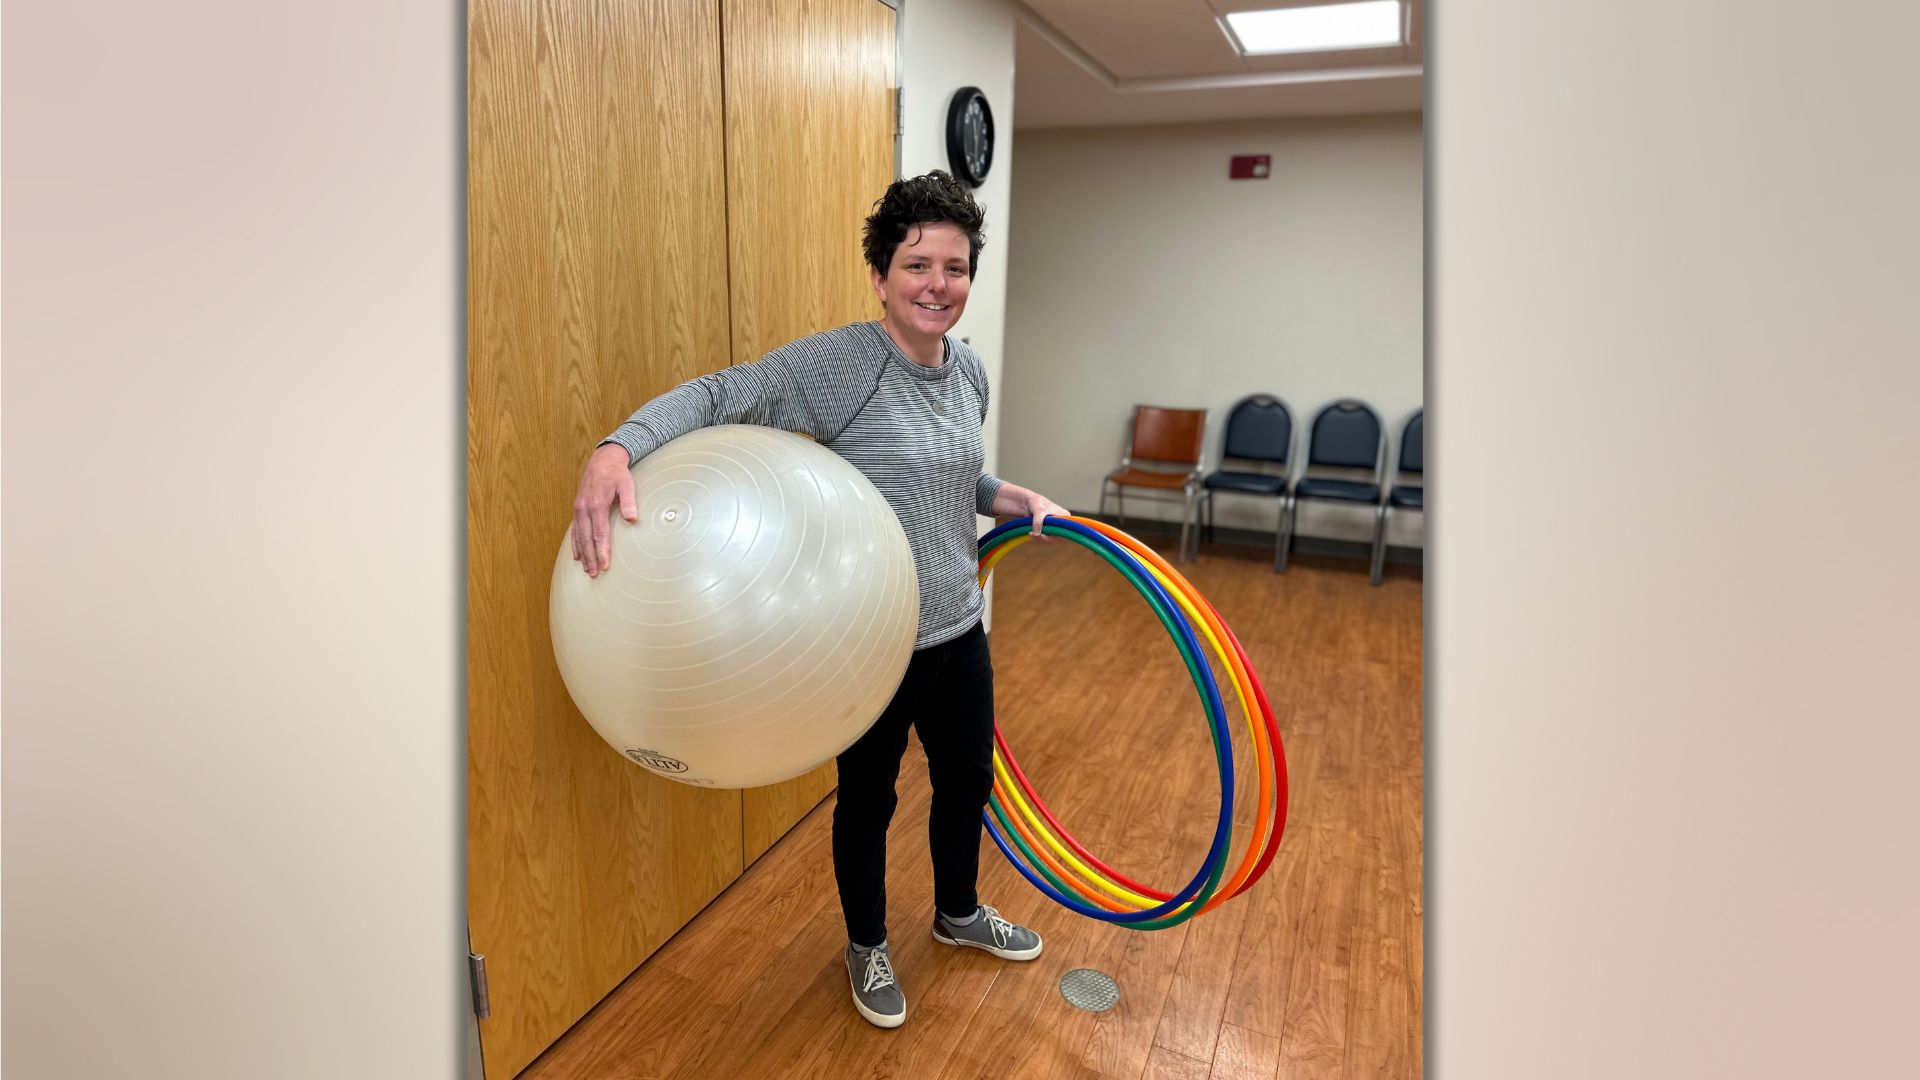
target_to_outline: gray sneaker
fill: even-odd
[[[1042,950],[1042,940],[1036,932],[1002,918],[994,907],[982,905],[974,921],[964,926],[956,926],[937,912],[932,932],[934,939],[945,944],[978,948],[1004,959],[1024,961],[1038,957]]]
[[[849,943],[845,958],[855,1008],[867,1021],[881,1028],[899,1027],[906,1018],[906,1005],[903,993],[897,985],[885,943],[871,950],[857,950]]]

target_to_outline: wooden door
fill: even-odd
[[[469,0],[468,899],[472,947],[486,957],[493,1015],[481,1024],[487,1076],[514,1076],[741,872],[741,794],[698,789],[655,777],[608,748],[573,708],[553,662],[546,618],[549,580],[583,459],[597,441],[647,398],[727,362],[729,335],[719,7],[715,0],[542,0]]]
[[[861,253],[861,223],[893,177],[892,106],[895,12],[876,0],[723,0],[725,33],[726,147],[731,300],[731,358],[746,363],[798,337],[880,315]],[[743,848],[746,861],[752,862],[834,787],[834,766],[830,763],[800,778],[743,793]]]

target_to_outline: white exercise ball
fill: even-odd
[[[664,777],[699,786],[745,789],[801,775],[840,754],[869,728],[892,698],[910,660],[918,621],[917,577],[908,541],[891,507],[868,479],[839,455],[797,435],[764,427],[728,425],[701,429],[671,441],[632,466],[640,518],[631,525],[614,513],[611,569],[591,579],[572,558],[570,539],[562,541],[550,591],[550,629],[556,660],[572,699],[595,730],[629,759]]]

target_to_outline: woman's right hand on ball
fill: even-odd
[[[628,523],[637,522],[637,504],[627,451],[619,444],[609,443],[597,448],[587,462],[573,506],[572,543],[573,557],[592,578],[611,566],[611,512],[616,503]]]

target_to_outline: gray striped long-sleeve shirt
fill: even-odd
[[[987,379],[979,356],[965,344],[945,338],[946,360],[938,369],[908,360],[878,323],[858,323],[795,341],[756,361],[696,378],[648,402],[604,441],[622,445],[633,463],[677,436],[708,426],[741,422],[804,433],[844,457],[871,481],[895,511],[911,547],[919,582],[920,604],[915,649],[923,649],[960,636],[980,618],[983,602],[975,571],[977,540],[975,513],[991,516],[993,499],[1004,482],[985,472],[981,431],[988,403]]]

